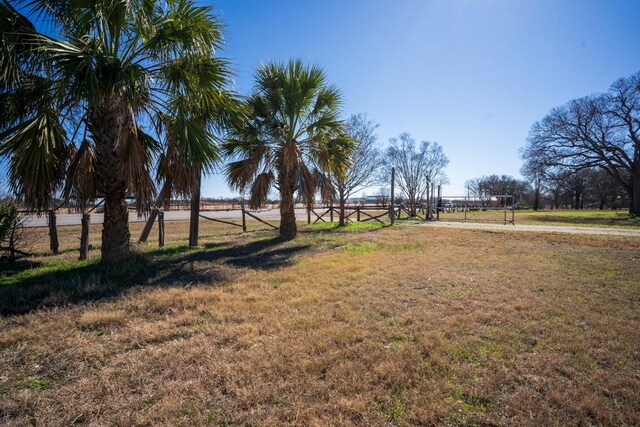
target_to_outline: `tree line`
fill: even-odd
[[[559,209],[620,209],[628,206],[627,194],[623,187],[602,170],[591,168],[575,172],[568,172],[550,175],[536,182],[535,179],[523,180],[507,175],[489,175],[467,180],[465,186],[469,195],[481,203],[487,203],[492,199],[505,195],[512,196],[506,203],[537,210],[542,208]],[[523,175],[527,176],[527,172],[523,170]]]
[[[614,209],[628,208],[630,215],[640,215],[640,72],[614,81],[607,92],[572,100],[565,104],[551,109],[548,114],[532,125],[525,145],[521,151],[523,163],[520,171],[525,181],[506,175],[492,175],[468,180],[465,184],[470,196],[483,200],[502,194],[514,195],[514,203],[519,203],[537,210],[543,207],[581,209],[585,208]]]
[[[154,215],[175,196],[191,198],[190,245],[198,245],[198,220],[202,176],[214,171],[226,160],[225,170],[229,186],[249,195],[249,206],[260,207],[274,188],[280,196],[280,236],[291,239],[297,233],[294,206],[295,197],[311,203],[318,194],[324,201],[337,200],[342,207],[350,195],[379,181],[381,165],[398,165],[400,188],[413,203],[424,193],[423,179],[438,180],[448,162],[439,144],[423,142],[418,148],[408,134],[400,135],[383,154],[375,145],[375,123],[362,114],[341,120],[342,93],[327,81],[322,68],[297,61],[263,63],[255,73],[255,89],[245,97],[233,91],[231,65],[218,54],[223,45],[223,26],[211,7],[198,6],[191,0],[128,2],[109,0],[20,0],[13,5],[7,0],[0,0],[0,157],[6,161],[10,189],[29,209],[39,213],[56,209],[56,199],[74,203],[86,214],[99,198],[105,203],[101,250],[102,262],[115,262],[126,258],[131,250],[127,199],[134,199],[138,213]]]
[[[607,205],[614,207],[626,202],[630,214],[640,215],[640,72],[636,74],[616,80],[606,92],[572,100],[561,106],[553,108],[547,115],[533,125],[522,153],[523,163],[522,173],[530,180],[539,199],[540,194],[546,193],[557,207],[563,193],[571,193],[573,208],[582,208],[586,197],[592,197],[601,208]],[[533,206],[539,207],[539,202]]]

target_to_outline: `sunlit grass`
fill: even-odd
[[[542,210],[538,211],[528,210],[515,210],[514,215],[515,224],[532,225],[582,226],[583,227],[636,227],[640,226],[640,218],[631,216],[626,211],[596,210]],[[440,212],[440,220],[445,221],[487,221],[500,223],[505,221],[504,211],[499,210],[495,210],[479,211],[460,212]],[[508,209],[506,217],[506,221],[511,221],[512,217],[512,212]]]
[[[376,221],[368,221],[364,222],[348,222],[343,226],[339,226],[337,222],[321,222],[307,226],[313,230],[326,230],[345,231],[349,232],[356,231],[368,231],[377,230],[391,226],[388,222],[384,224]]]
[[[634,425],[638,419],[637,353],[640,242],[635,238],[441,229],[401,225],[373,230],[302,227],[299,238],[282,242],[274,232],[218,237],[195,251],[176,241],[161,250],[150,245],[111,279],[89,260],[69,277],[57,271],[56,294],[43,301],[50,306],[24,314],[0,317],[0,409],[16,425],[35,423],[69,425],[82,413],[86,424],[128,424],[135,412],[136,424],[327,425],[337,420],[366,420],[368,425],[529,425],[570,424],[587,418],[595,425]],[[41,268],[62,269],[77,263],[64,257],[38,257]],[[47,269],[41,277],[25,276],[10,288],[46,286]],[[76,294],[73,302],[59,295],[83,282],[92,293]],[[118,286],[119,292],[101,298],[100,287]]]

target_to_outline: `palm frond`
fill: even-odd
[[[316,184],[317,191],[320,195],[322,202],[326,204],[331,203],[336,197],[336,189],[333,184],[331,180],[330,176],[320,171],[319,169],[315,168],[313,171],[314,180]]]
[[[249,186],[256,176],[259,169],[261,159],[247,158],[246,159],[229,162],[226,166],[226,171],[227,183],[233,188],[235,188],[243,192],[247,186]]]
[[[316,66],[306,66],[299,60],[292,60],[287,63],[271,62],[261,65],[256,72],[255,89],[245,100],[246,112],[245,120],[231,129],[224,145],[224,153],[234,160],[227,165],[227,177],[229,184],[241,190],[266,173],[277,174],[279,183],[285,177],[295,177],[295,185],[280,189],[281,193],[295,188],[301,198],[310,204],[319,190],[324,201],[334,199],[335,191],[328,178],[329,174],[344,174],[351,161],[351,155],[355,145],[353,138],[347,135],[344,122],[339,119],[341,100],[340,92],[335,87],[327,85],[323,70]]]
[[[298,159],[298,164],[296,178],[296,185],[298,196],[302,199],[305,204],[312,204],[316,191],[316,183],[314,175],[308,168],[301,159]]]
[[[145,213],[149,211],[151,202],[155,194],[155,187],[149,170],[151,164],[149,154],[138,138],[138,134],[132,132],[125,138],[121,147],[120,162],[120,169],[119,173],[124,177],[127,183],[127,187],[132,195],[136,198],[136,208],[139,213]]]
[[[274,174],[270,171],[258,174],[253,181],[251,187],[249,205],[251,209],[258,209],[264,206],[266,202],[275,178]]]
[[[157,174],[157,180],[164,182],[164,186],[170,194],[176,194],[183,197],[189,197],[194,184],[192,167],[180,156],[173,140],[169,140],[166,151],[159,158]]]
[[[196,121],[184,116],[178,116],[173,123],[171,129],[178,153],[188,164],[199,165],[207,173],[213,172],[221,158],[216,136],[206,130],[203,123],[197,123]]]
[[[33,24],[25,16],[20,13],[6,0],[0,0],[0,90],[4,90],[18,87],[20,83],[22,75],[29,70],[28,63],[33,41],[37,32]]]
[[[162,14],[155,18],[154,32],[144,43],[141,50],[156,60],[163,62],[175,57],[191,53],[210,55],[217,49],[221,48],[222,34],[222,25],[217,18],[213,15],[210,7],[196,6],[191,0],[175,0],[168,3],[168,9]]]
[[[71,156],[72,160],[67,170],[66,179],[63,194],[65,200],[71,198],[75,199],[82,211],[85,212],[89,202],[97,197],[97,187],[95,171],[95,161],[96,155],[95,150],[91,142],[85,139],[77,150]]]
[[[35,211],[41,212],[49,208],[53,196],[60,186],[65,174],[65,167],[68,156],[68,150],[65,144],[66,138],[66,132],[57,119],[56,111],[44,110],[34,117],[1,134],[0,157],[9,157],[9,165],[10,187],[16,194],[23,196],[26,204]]]

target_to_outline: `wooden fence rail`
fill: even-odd
[[[280,228],[278,227],[273,225],[247,211],[243,209],[243,214],[249,215],[251,217],[257,220],[262,223],[267,225],[271,227],[275,230],[277,230]]]

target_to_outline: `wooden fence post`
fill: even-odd
[[[140,243],[145,243],[150,233],[154,223],[157,216],[158,209],[168,204],[170,200],[171,196],[171,188],[170,181],[165,181],[161,190],[155,203],[155,208],[151,211],[141,235],[138,241]],[[178,210],[180,207],[179,202],[178,204]]]
[[[59,243],[57,229],[56,218],[56,214],[54,210],[49,210],[48,214],[49,224],[50,248],[54,255],[59,253]]]
[[[165,244],[165,238],[164,217],[164,213],[161,209],[157,214],[158,224],[158,241],[159,247],[163,247]]]
[[[436,211],[436,220],[439,220],[440,209],[444,207],[442,201],[441,185],[438,185],[437,192]]]
[[[395,167],[392,167],[391,174],[391,178],[390,203],[389,212],[391,224],[393,224],[395,219],[394,200],[394,195],[395,173]]]
[[[360,210],[360,206],[356,206],[356,216],[357,222],[360,222],[361,221]]]
[[[243,203],[241,211],[242,213],[242,228],[243,232],[246,232],[247,230],[246,221],[246,217],[244,204]]]
[[[89,234],[90,218],[90,214],[86,213],[82,214],[81,225],[80,250],[79,259],[82,260],[87,259],[89,246]]]
[[[333,201],[332,201],[329,208],[330,214],[330,222],[333,223],[334,219],[334,214]]]
[[[427,208],[425,211],[425,218],[429,217],[428,216],[427,212],[431,207],[433,194],[430,190],[430,181],[428,177],[429,176],[425,176],[426,180],[426,194]]]
[[[158,209],[156,208],[151,211],[149,216],[146,222],[140,237],[138,241],[140,243],[145,243],[150,233],[156,218],[157,218],[158,213]]]
[[[503,207],[504,213],[504,225],[506,225],[507,221],[507,197],[505,194],[504,199],[504,209]]]

